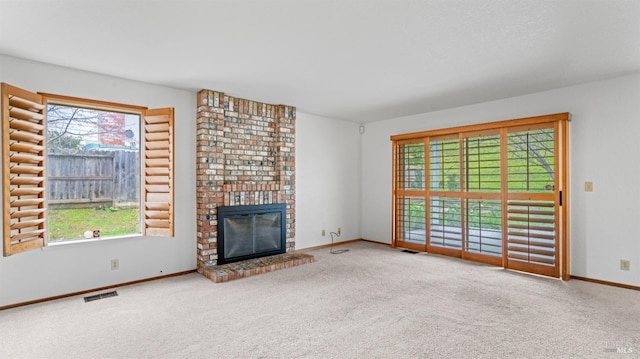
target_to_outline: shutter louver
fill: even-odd
[[[555,216],[555,204],[551,201],[510,201],[508,204],[508,257],[510,261],[519,261],[537,265],[548,266],[556,266],[556,239]]]
[[[398,219],[399,238],[404,242],[413,243],[424,244],[426,239],[425,220],[425,198],[408,196],[403,196],[398,198],[398,208],[402,209],[402,214]]]
[[[398,171],[397,175],[398,183],[398,189],[407,191],[414,190],[420,191],[425,189],[425,180],[424,155],[425,147],[424,143],[407,143],[398,146]]]
[[[461,201],[457,198],[438,197],[433,196],[429,198],[430,208],[430,225],[429,242],[430,246],[448,248],[459,250],[462,248],[462,230],[461,207]]]
[[[455,192],[460,190],[460,142],[457,134],[453,135],[436,137],[430,139],[429,154],[429,159],[430,163],[429,170],[430,187],[431,191],[442,192]]]
[[[45,149],[45,106],[41,96],[3,83],[1,104],[2,108],[3,164],[3,255],[7,256],[40,247],[45,245]]]
[[[501,166],[500,151],[500,134],[491,134],[463,138],[464,191],[478,193],[483,193],[500,192],[501,188],[501,181],[500,170]]]
[[[480,254],[497,257],[502,257],[503,246],[502,243],[502,225],[501,221],[502,215],[502,206],[500,200],[469,199],[465,201],[466,225],[466,234],[465,249],[467,252]]]
[[[144,235],[169,237],[174,235],[174,227],[173,156],[174,151],[173,144],[174,112],[173,108],[145,110],[144,126],[145,140],[144,163]]]
[[[396,155],[397,170],[395,174],[395,179],[398,192],[395,204],[398,213],[396,225],[396,236],[398,243],[406,247],[418,249],[423,248],[426,242],[426,212],[424,192],[425,188],[425,141],[415,142],[398,143]]]

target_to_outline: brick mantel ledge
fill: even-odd
[[[238,192],[243,191],[241,192],[254,191],[278,191],[282,189],[280,182],[273,182],[269,183],[257,184],[245,183],[241,183],[223,184],[223,192]]]

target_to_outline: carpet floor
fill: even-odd
[[[85,303],[83,298],[89,294],[0,311],[0,358],[635,358],[640,357],[640,292],[576,280],[562,281],[430,254],[410,254],[375,243],[357,242],[337,247],[351,250],[334,256],[326,249],[308,251],[316,257],[314,263],[224,283],[215,283],[196,273],[116,288],[118,296]]]

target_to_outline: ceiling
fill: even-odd
[[[180,1],[118,0],[0,0],[0,54],[12,56],[193,91],[205,88],[224,92],[230,95],[270,103],[291,105],[306,113],[363,123],[520,95],[628,74],[640,71],[640,1],[632,0],[360,0],[186,0]]]

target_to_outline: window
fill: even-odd
[[[50,102],[47,104],[46,121],[47,125],[46,138],[47,163],[46,170],[47,238],[49,243],[87,238],[97,236],[106,237],[141,233],[140,226],[140,114],[100,110],[66,105],[61,105]]]
[[[561,203],[567,196],[567,168],[566,148],[568,113],[394,136],[393,232],[393,244],[410,249],[455,256],[514,269],[568,279],[568,208]]]
[[[45,94],[36,94],[2,83],[3,189],[3,252],[5,256],[44,246],[49,242],[140,233],[155,236],[173,236],[173,108],[150,110],[143,107],[124,105]]]

